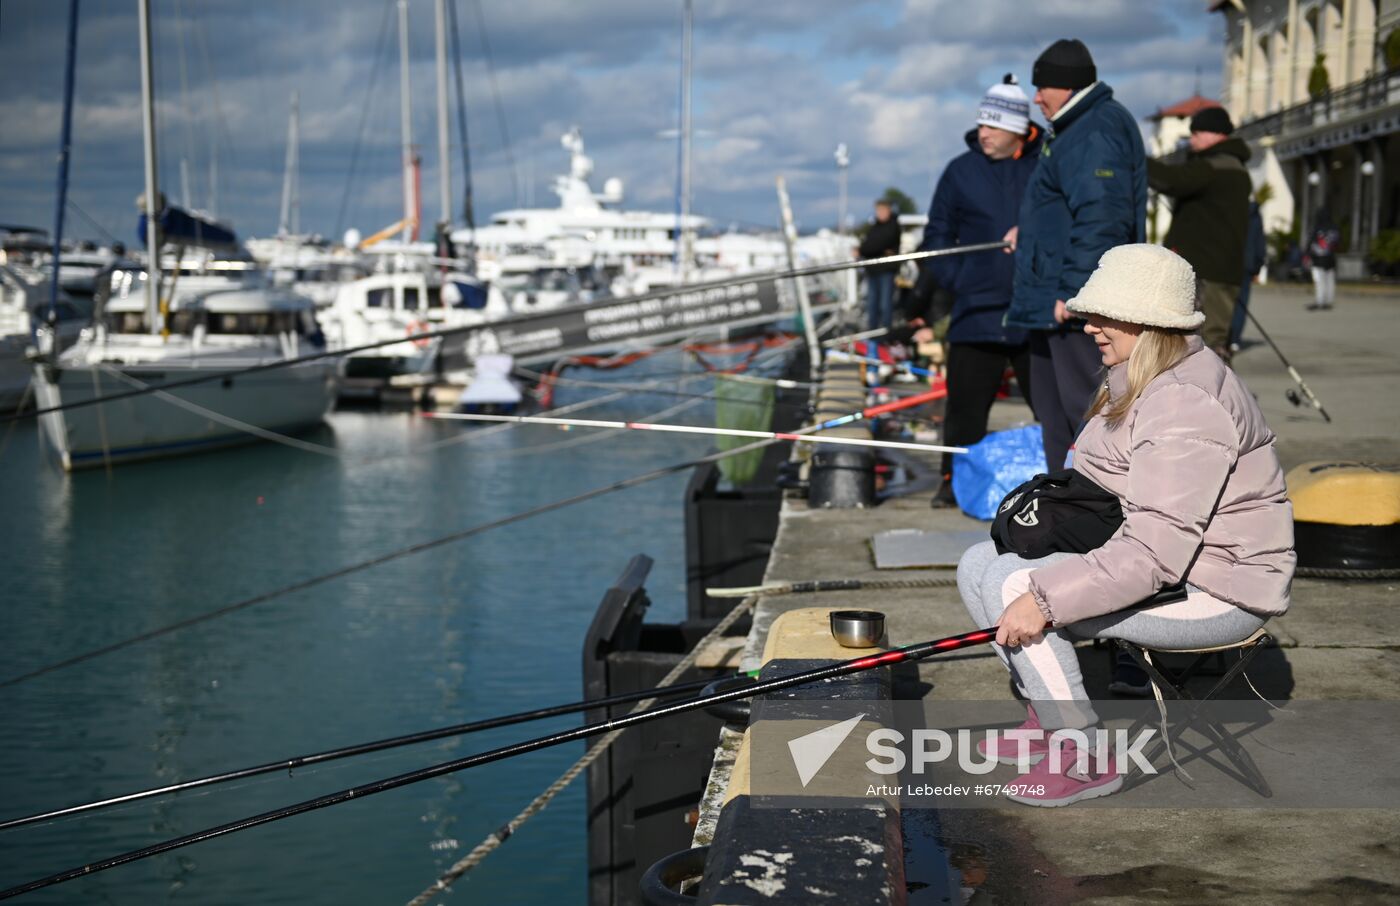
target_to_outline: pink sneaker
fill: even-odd
[[[989,745],[985,737],[976,744],[977,751],[984,757],[993,757],[999,764],[1018,765],[1019,739],[1005,735],[1011,731],[1000,731]],[[1027,720],[1013,730],[1033,731],[1036,735],[1027,742],[1028,764],[1035,765],[1045,758],[1049,750],[1046,733],[1042,729],[1037,715],[1032,706],[1027,705]]]
[[[1117,770],[1111,750],[1107,759],[1107,769],[1103,774],[1096,771],[1096,759],[1090,756],[1085,767],[1087,771],[1079,771],[1077,744],[1072,740],[1057,740],[1056,744],[1061,748],[1057,774],[1051,771],[1053,760],[1046,758],[1007,787],[1006,797],[1022,804],[1046,807],[1064,806],[1082,800],[1106,796],[1118,791],[1123,786],[1123,777]]]

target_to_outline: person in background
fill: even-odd
[[[1174,199],[1172,219],[1164,244],[1187,260],[1203,282],[1202,301],[1205,320],[1201,333],[1204,342],[1228,364],[1230,360],[1230,327],[1243,282],[1252,182],[1245,164],[1252,154],[1244,141],[1230,136],[1235,127],[1222,107],[1211,107],[1198,111],[1190,120],[1189,155],[1183,164],[1170,164],[1154,159],[1147,162],[1149,187]]]
[[[898,263],[865,267],[867,288],[867,327],[872,330],[890,327],[893,315],[894,281],[899,268]],[[882,199],[875,203],[875,219],[859,247],[859,256],[863,259],[877,258],[898,254],[901,240],[900,227],[889,202]]]
[[[1048,47],[1034,63],[1035,102],[1047,119],[1047,136],[1021,205],[1017,226],[1006,234],[1016,253],[1013,297],[1005,320],[1008,327],[1030,330],[1031,399],[1043,432],[1047,468],[1053,472],[1062,468],[1101,378],[1101,361],[1096,347],[1066,307],[1066,300],[1075,297],[1107,249],[1145,240],[1147,186],[1144,148],[1138,124],[1130,112],[1114,99],[1111,87],[1099,81],[1092,56],[1082,41],[1061,39]]]
[[[1245,245],[1245,268],[1244,277],[1235,306],[1230,329],[1229,345],[1232,354],[1239,351],[1244,327],[1246,323],[1248,306],[1252,284],[1262,270],[1267,261],[1267,239],[1264,230],[1260,207],[1256,201],[1250,201],[1249,225]]]
[[[1336,252],[1342,237],[1325,206],[1317,211],[1309,240],[1308,251],[1315,290],[1315,300],[1306,306],[1307,310],[1330,310],[1334,303],[1336,287]]]
[[[1030,401],[1029,351],[1026,331],[1003,324],[1011,298],[1014,264],[1004,255],[984,253],[926,259],[922,273],[950,294],[953,301],[947,337],[947,399],[942,443],[964,447],[985,437],[990,411],[1008,364],[1013,368],[1023,396]],[[963,136],[969,150],[953,159],[942,174],[933,196],[920,251],[999,241],[1015,225],[1023,194],[1035,168],[1043,132],[1030,121],[1030,102],[1011,74],[989,89],[978,108],[977,126]],[[945,453],[942,463],[943,483],[933,501],[934,506],[956,506],[952,485],[953,456]],[[912,338],[919,343],[933,340],[932,328],[922,327]]]

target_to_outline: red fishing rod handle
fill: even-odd
[[[864,409],[861,414],[867,418],[873,417],[923,403],[945,398],[947,394],[946,386],[929,391],[914,396]]]

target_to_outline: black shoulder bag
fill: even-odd
[[[990,533],[999,554],[1015,553],[1024,559],[1037,559],[1056,552],[1083,553],[1096,549],[1109,540],[1125,520],[1118,498],[1072,468],[1049,474],[1041,474],[1017,487],[1004,498],[993,521]],[[1184,581],[1164,587],[1133,607],[1150,606],[1186,600],[1188,592]]]
[[[1124,518],[1118,498],[1072,468],[1048,474],[1041,474],[1017,487],[1004,498],[993,521],[990,533],[999,554],[1014,553],[1025,559],[1037,559],[1056,552],[1084,553],[1101,547],[1122,524]]]

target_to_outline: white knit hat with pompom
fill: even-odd
[[[1115,247],[1104,253],[1094,271],[1078,294],[1066,304],[1075,315],[1096,314],[1127,323],[1164,328],[1190,330],[1200,327],[1206,317],[1197,309],[1197,282],[1194,268],[1175,252],[1155,244],[1130,244]]]

